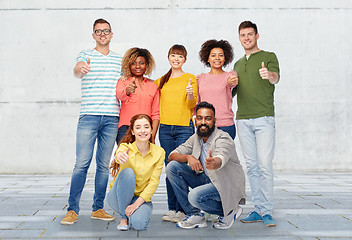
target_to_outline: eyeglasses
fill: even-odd
[[[94,30],[94,33],[98,36],[102,35],[104,32],[104,35],[109,35],[111,33],[111,29],[102,29],[104,30],[99,29],[98,30]]]

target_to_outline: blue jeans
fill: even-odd
[[[197,208],[202,210],[210,214],[214,214],[222,216],[224,216],[221,199],[220,195],[215,186],[211,183],[207,183],[207,184],[202,185],[195,188],[191,189],[188,195],[188,199],[191,204],[192,205]]]
[[[273,206],[273,173],[272,164],[274,156],[275,140],[275,121],[274,117],[268,117],[266,116],[261,118],[237,120],[237,130],[243,154],[245,159],[248,172],[247,172],[252,194],[252,199],[254,206],[254,210],[264,215],[268,214],[272,214]]]
[[[170,153],[180,145],[186,141],[189,137],[193,135],[195,131],[194,126],[192,120],[190,120],[190,126],[184,126],[170,125],[160,124],[159,129],[159,139],[161,147],[165,150],[165,166],[169,165],[168,164],[168,157]],[[166,176],[166,183],[168,202],[168,206],[169,210],[183,211],[177,200],[169,181]]]
[[[117,135],[116,139],[117,145],[125,135],[127,133],[129,126],[125,125],[124,125],[120,127],[119,126]]]
[[[124,168],[118,175],[112,188],[107,196],[107,201],[114,210],[119,213],[122,219],[126,219],[128,218],[125,213],[125,210],[129,205],[134,203],[138,198],[137,196],[134,196],[134,194],[136,183],[136,177],[133,170],[130,168]],[[151,202],[144,202],[129,218],[129,224],[133,229],[138,230],[145,230],[149,224],[150,219],[152,212],[153,207]]]
[[[71,181],[68,211],[73,210],[78,214],[80,209],[79,207],[79,203],[82,191],[86,181],[86,176],[92,159],[95,142],[97,141],[96,154],[96,163],[95,186],[94,202],[92,206],[93,211],[103,208],[109,174],[109,165],[117,133],[118,117],[114,116],[92,115],[80,115],[78,123],[76,137],[76,161],[72,175]]]
[[[218,129],[222,129],[221,130],[226,132],[233,138],[231,139],[235,139],[236,135],[236,128],[235,124],[234,124],[230,126],[218,127]]]
[[[199,174],[192,170],[190,166],[186,163],[182,163],[175,161],[170,161],[166,168],[166,173],[172,187],[175,195],[179,203],[187,215],[191,215],[198,214],[201,210],[191,204],[189,200],[189,188],[195,188],[202,185],[206,184],[211,183],[210,179],[204,172]],[[199,191],[195,190],[194,194],[198,199],[198,192]],[[192,198],[192,202],[196,202],[193,200],[194,196]]]

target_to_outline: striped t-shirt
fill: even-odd
[[[120,110],[120,104],[116,97],[116,85],[121,73],[121,63],[122,57],[118,54],[112,51],[106,56],[93,49],[81,51],[77,57],[77,62],[87,62],[88,58],[90,58],[90,62],[91,70],[85,75],[84,75],[81,81],[81,90],[82,94],[80,114],[94,115],[98,115],[119,116]]]

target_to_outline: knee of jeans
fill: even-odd
[[[130,218],[130,224],[133,229],[139,231],[146,230],[149,224],[149,221],[141,219],[138,219]]]
[[[197,191],[194,191],[194,189],[191,189],[188,195],[188,200],[191,205],[198,208],[198,198]]]
[[[166,171],[165,169],[168,179],[171,175],[175,174],[176,171],[178,167],[179,163],[180,162],[175,161],[171,161],[171,163],[170,161],[166,167]]]
[[[126,168],[122,170],[121,170],[119,174],[120,177],[129,178],[130,178],[130,179],[135,181],[135,174],[132,168]]]

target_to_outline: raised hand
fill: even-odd
[[[209,153],[209,154],[207,158],[206,157],[205,165],[207,169],[217,169],[217,167],[215,165],[215,160],[212,156],[212,152],[210,148]]]
[[[262,79],[264,79],[269,80],[270,76],[270,74],[268,70],[265,66],[264,62],[262,62],[261,66],[261,70],[260,68],[259,73]]]
[[[190,78],[188,85],[186,87],[186,91],[188,95],[193,95],[193,88],[191,84],[192,79]]]
[[[129,154],[128,156],[130,149],[129,147],[125,152],[119,152],[116,154],[117,160],[118,160],[120,164],[124,164],[128,161],[129,157]]]
[[[228,85],[231,85],[229,86],[234,87],[238,85],[238,76],[236,72],[234,72],[236,73],[228,77],[227,81]]]
[[[131,83],[130,81],[130,83],[126,88],[126,95],[129,96],[130,94],[135,92],[135,90],[137,87],[135,80],[135,79],[134,77]]]
[[[80,71],[81,74],[83,75],[87,74],[90,70],[91,69],[90,62],[90,58],[88,58],[87,63],[82,64]]]

